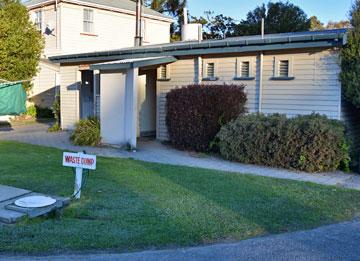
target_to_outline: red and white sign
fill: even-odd
[[[63,166],[70,167],[86,169],[95,170],[96,168],[96,156],[82,153],[76,153],[64,152],[63,155]]]

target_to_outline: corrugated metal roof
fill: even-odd
[[[130,0],[76,0],[76,2],[83,2],[85,6],[87,4],[85,3],[92,4],[106,6],[108,7],[122,9],[130,11],[135,12],[136,8],[136,3]],[[143,10],[144,14],[155,16],[162,17],[162,18],[171,19],[171,18],[156,11],[149,8],[144,7]],[[22,3],[27,7],[35,6],[40,4],[49,2],[49,0],[30,0]],[[67,0],[67,2],[71,2],[71,0]]]
[[[295,48],[328,47],[342,45],[347,29],[336,29],[334,30],[315,31],[288,33],[273,34],[265,35],[264,39],[260,35],[250,36],[229,38],[222,40],[215,40],[195,41],[160,44],[112,50],[87,53],[73,54],[55,56],[48,58],[53,62],[70,62],[121,59],[145,57],[168,56],[174,56],[195,55],[238,52],[243,52],[267,50],[275,50]]]

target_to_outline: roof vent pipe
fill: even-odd
[[[263,17],[261,20],[261,35],[262,39],[264,39],[265,31],[265,27],[264,29],[265,25],[265,21]]]
[[[136,3],[136,22],[135,39],[135,45],[136,47],[141,46],[143,45],[142,38],[142,4],[143,0],[137,0]]]
[[[183,8],[183,19],[184,21],[183,20],[184,25],[187,25],[188,23],[188,17],[187,8],[185,8],[187,7]]]

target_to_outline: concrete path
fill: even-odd
[[[194,260],[294,260],[302,261],[325,260],[360,260],[360,220],[348,222],[322,227],[314,230],[297,232],[246,240],[230,244],[220,244],[201,247],[179,249],[158,251],[148,251],[135,253],[117,254],[108,254],[104,253],[100,254],[68,255],[46,256],[0,256],[0,259],[11,261],[17,261],[30,260],[43,261],[47,260],[56,261],[75,260],[79,261],[106,260],[152,261],[163,260],[179,261],[185,260],[189,261]]]
[[[243,164],[227,161],[216,157],[181,151],[154,141],[140,142],[139,147],[137,152],[130,152],[113,148],[104,148],[82,147],[73,146],[69,141],[70,134],[66,132],[50,133],[46,132],[48,124],[33,124],[22,126],[13,126],[9,128],[0,128],[0,140],[10,140],[39,145],[58,148],[65,150],[78,151],[86,150],[87,153],[101,156],[110,157],[131,158],[142,161],[176,165],[195,167],[234,172],[285,179],[314,182],[319,184],[341,186],[339,187],[351,188],[360,190],[360,175],[348,174],[340,172],[317,174],[313,174],[259,166]]]

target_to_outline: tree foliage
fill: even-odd
[[[274,33],[294,32],[301,31],[306,31],[310,29],[310,20],[307,16],[305,12],[299,7],[291,3],[287,2],[270,2],[266,5],[264,4],[255,8],[254,10],[249,12],[246,19],[241,21],[239,25],[236,28],[235,35],[255,35],[261,33],[261,21],[263,17],[265,21],[265,33],[269,34]]]
[[[181,31],[181,24],[183,23],[183,19],[184,15],[183,11],[187,4],[187,0],[145,0],[144,2],[145,6],[149,7],[161,13],[164,13],[173,17],[177,22],[172,24],[171,29],[171,31],[172,39],[176,39],[176,40],[180,39]]]
[[[318,30],[322,30],[325,29],[324,25],[316,16],[312,16],[311,18],[310,16],[310,30],[314,31]]]
[[[353,28],[348,34],[347,45],[341,49],[341,66],[340,81],[341,79],[343,93],[345,98],[355,106],[360,109],[360,0],[356,0],[352,8],[351,12],[351,19],[350,21]]]
[[[206,39],[225,39],[223,38],[234,36],[235,29],[236,25],[236,23],[234,19],[228,16],[225,16],[222,14],[215,15],[213,11],[206,11],[205,14],[204,12],[205,16],[196,17],[192,16],[191,18],[191,22],[196,23],[202,24],[203,28],[203,38]]]
[[[17,0],[0,0],[0,78],[11,81],[32,79],[36,75],[41,53],[44,46],[44,42],[42,37],[35,27],[35,25],[30,21],[27,9]]]

